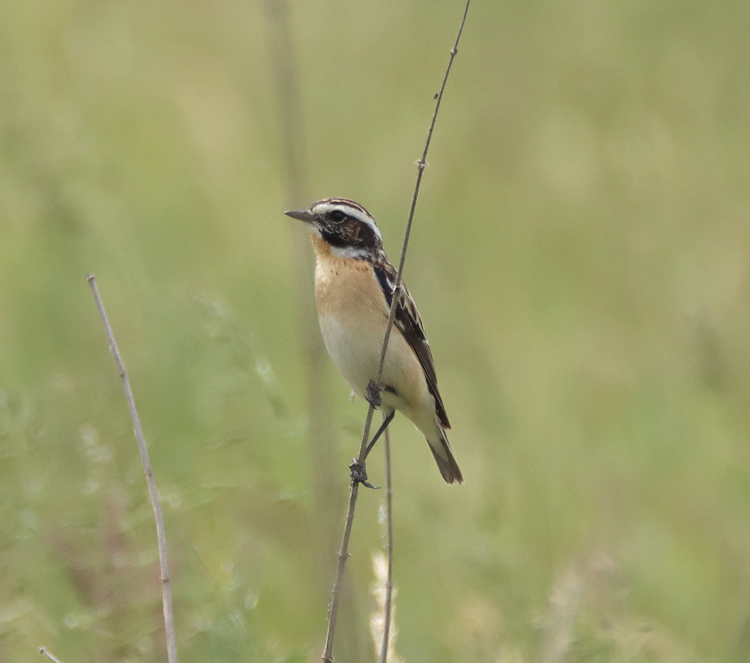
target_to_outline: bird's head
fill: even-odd
[[[382,236],[373,218],[365,208],[353,201],[341,198],[330,198],[317,201],[311,205],[309,209],[288,211],[284,214],[307,223],[312,230],[338,254],[348,257],[361,257],[383,249]]]

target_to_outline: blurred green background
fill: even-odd
[[[750,83],[750,3],[737,1],[474,2],[439,120],[416,218],[405,276],[427,324],[465,486],[445,486],[422,439],[407,421],[393,423],[398,651],[404,662],[747,661],[750,654]],[[305,231],[281,214],[290,204],[282,103],[278,97],[279,18],[270,3],[229,0],[1,0],[0,5],[0,661],[35,661],[41,644],[68,663],[165,660],[155,535],[147,491],[120,386],[84,276],[95,272],[136,393],[167,520],[181,661],[316,661],[322,648],[331,574],[347,492],[347,463],[356,452],[365,410],[330,367],[311,377],[298,319],[312,282],[297,284],[294,244]],[[297,66],[304,137],[296,136],[309,190],[297,207],[331,195],[355,198],[374,213],[396,261],[428,121],[462,10],[460,1],[331,1],[290,5],[291,44],[280,49]],[[375,660],[367,622],[374,608],[372,556],[383,548],[382,491],[360,493],[336,655],[344,663]],[[311,380],[334,406],[324,418],[329,464],[316,474],[307,428]],[[382,449],[369,462],[372,481],[383,484]]]

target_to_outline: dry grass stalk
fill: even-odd
[[[166,534],[160,500],[150,462],[145,438],[137,410],[133,393],[116,340],[99,292],[94,275],[88,275],[87,280],[92,290],[105,331],[109,348],[115,360],[124,391],[147,482],[156,525],[162,589],[162,598],[168,658],[169,663],[177,663],[177,657],[170,578],[167,551]]]
[[[371,587],[371,592],[375,599],[376,607],[370,617],[370,631],[376,653],[379,657],[380,663],[403,663],[403,659],[395,653],[395,644],[398,632],[395,621],[395,600],[397,596],[397,590],[393,585],[389,577],[391,566],[387,556],[381,552],[376,552],[372,558],[375,579]]]
[[[471,1],[467,0],[456,39],[452,48],[440,90],[437,95],[434,109],[422,157],[417,162],[418,173],[404,236],[389,317],[384,337],[377,374],[373,384],[374,390],[378,391],[386,353],[395,318],[395,314],[401,294],[400,285],[415,211],[422,179],[438,113],[445,90],[449,74],[456,55]],[[334,660],[332,655],[341,589],[345,566],[349,555],[349,543],[360,481],[352,480],[350,490],[350,496],[341,548],[338,555],[338,565],[332,593],[332,598],[329,608],[327,637],[322,659],[326,663],[330,663]],[[374,411],[374,407],[370,403],[365,422],[359,456],[354,465],[364,469],[367,448]]]

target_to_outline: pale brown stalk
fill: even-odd
[[[177,655],[172,604],[171,588],[167,552],[166,534],[160,500],[151,466],[146,442],[137,410],[133,393],[128,376],[97,286],[94,274],[87,276],[105,331],[109,348],[115,360],[124,391],[147,482],[156,524],[162,591],[163,609],[168,658],[169,663],[177,663]]]
[[[292,232],[297,300],[297,321],[302,341],[302,355],[306,370],[307,424],[307,440],[310,457],[321,550],[326,551],[322,575],[325,585],[332,570],[327,553],[336,543],[341,508],[335,501],[338,485],[335,468],[338,451],[338,443],[333,420],[333,404],[330,389],[330,364],[319,330],[310,277],[314,263],[310,243],[304,233]],[[265,0],[265,11],[276,101],[283,161],[285,204],[287,209],[292,209],[308,197],[307,153],[303,117],[304,107],[299,82],[297,53],[293,36],[289,0]]]
[[[390,431],[386,427],[385,434],[385,451],[386,506],[387,540],[387,572],[385,586],[383,637],[380,656],[380,663],[387,663],[390,646],[391,616],[392,612],[393,579],[392,579],[394,544],[393,537],[393,511],[392,506],[393,500]]]
[[[418,173],[404,236],[389,317],[384,337],[374,389],[378,390],[388,345],[395,318],[395,314],[401,294],[400,286],[413,220],[426,161],[438,113],[446,86],[447,81],[453,62],[458,51],[458,45],[462,34],[471,0],[467,0],[456,39],[450,52],[450,56],[436,101],[423,153],[417,164]],[[349,556],[349,543],[360,481],[351,481],[349,504],[341,546],[338,556],[338,565],[332,593],[332,599],[329,608],[327,637],[322,659],[325,663],[331,663],[339,600],[346,561]],[[364,467],[374,409],[371,403],[366,416],[359,456],[355,464],[360,467]],[[389,625],[387,622],[384,629],[385,639],[389,631]],[[386,604],[386,614],[390,616],[390,606]],[[389,575],[391,563],[389,554]],[[387,641],[384,646],[387,652]]]

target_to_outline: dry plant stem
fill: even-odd
[[[165,529],[160,500],[150,463],[147,447],[131,386],[109,321],[98,289],[94,275],[88,275],[87,280],[92,290],[95,300],[106,334],[109,348],[115,360],[124,391],[147,482],[156,524],[164,616],[168,658],[169,663],[177,663],[177,656],[172,605],[172,601]]]
[[[61,663],[61,661],[53,655],[44,647],[40,647],[39,649],[39,653],[44,656],[45,656],[51,660],[55,663]]]
[[[390,432],[386,428],[385,433],[385,453],[386,498],[387,542],[387,558],[388,558],[384,612],[384,621],[383,638],[380,657],[380,663],[387,663],[389,648],[390,631],[392,610],[392,597],[393,589],[392,576],[394,547],[393,542],[393,526],[392,499],[393,495],[392,486]]]
[[[338,440],[333,421],[333,401],[330,386],[330,361],[321,337],[310,277],[315,265],[309,239],[295,227],[292,235],[297,293],[297,315],[305,367],[308,422],[306,436],[311,463],[313,486],[319,536],[320,590],[324,596],[334,569],[327,554],[338,544],[340,518],[343,512],[342,507],[336,500],[339,490],[336,468],[338,456]],[[285,197],[287,209],[292,209],[308,198],[307,144],[304,125],[304,103],[299,83],[297,45],[294,39],[290,0],[265,0],[265,13],[268,32],[283,159]],[[356,658],[359,646],[356,629],[344,630],[343,643],[350,658]]]
[[[329,383],[329,359],[320,334],[310,277],[314,264],[310,243],[304,233],[292,232],[297,293],[297,314],[306,372],[307,411],[308,415],[307,440],[310,455],[317,515],[322,530],[321,550],[329,551],[338,541],[340,506],[334,502],[338,484],[336,480],[336,462],[338,447],[333,420],[333,406]],[[303,119],[304,105],[299,84],[298,61],[293,34],[289,0],[265,0],[265,11],[272,65],[283,159],[285,197],[287,209],[292,209],[308,197],[306,158],[306,142]],[[319,575],[327,578],[331,570],[327,556],[325,572]]]
[[[401,294],[400,287],[407,249],[423,173],[437,118],[449,74],[458,49],[458,45],[462,34],[471,0],[467,0],[456,39],[450,53],[450,57],[436,101],[422,157],[417,163],[418,174],[403,241],[390,312],[384,337],[377,374],[375,381],[376,388],[380,386],[380,381],[388,345],[395,318],[395,314]],[[333,662],[332,654],[339,600],[345,565],[348,557],[349,542],[358,492],[359,481],[351,481],[350,497],[344,533],[338,559],[338,566],[333,588],[329,614],[327,637],[322,660],[326,663]],[[365,423],[358,462],[363,467],[374,410],[374,406],[370,404]],[[388,604],[385,611],[391,611]]]

